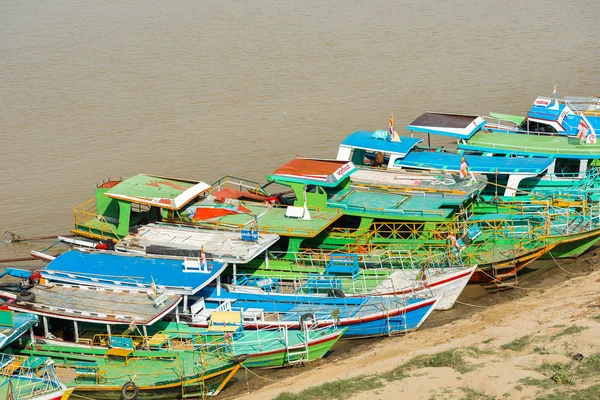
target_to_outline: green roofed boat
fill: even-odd
[[[208,228],[240,231],[255,226],[260,233],[280,235],[280,239],[269,250],[265,259],[257,259],[245,265],[243,272],[261,274],[268,268],[270,272],[298,272],[304,254],[355,253],[366,253],[378,256],[395,252],[409,252],[421,269],[433,257],[439,259],[450,253],[456,252],[454,266],[477,266],[484,271],[477,271],[473,276],[481,280],[492,280],[519,269],[548,251],[543,230],[538,229],[521,236],[522,229],[511,220],[490,225],[480,221],[470,225],[479,225],[481,232],[475,232],[471,241],[460,248],[455,247],[452,237],[466,236],[469,229],[470,202],[486,184],[475,183],[458,191],[409,192],[406,188],[410,183],[384,185],[373,181],[352,183],[350,177],[357,170],[352,162],[298,158],[284,165],[267,178],[272,182],[288,190],[270,195],[264,186],[238,178],[226,177],[210,186],[197,182],[169,179],[146,175],[98,186],[95,200],[76,208],[74,233],[95,238],[123,238],[136,225],[149,220]],[[196,188],[195,197],[181,195],[192,187]],[[391,267],[407,267],[406,261]],[[329,258],[327,254],[322,260],[323,267]],[[167,186],[169,190],[161,191],[161,186]]]

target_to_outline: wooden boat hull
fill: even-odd
[[[532,262],[538,259],[549,250],[547,248],[553,246],[548,246],[520,256],[513,261],[502,264],[491,265],[491,264],[481,266],[471,277],[469,283],[474,283],[479,284],[484,283],[499,282],[505,279],[515,278],[516,274]]]

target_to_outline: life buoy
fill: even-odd
[[[125,383],[122,387],[121,394],[121,398],[124,400],[135,400],[138,398],[139,394],[139,387],[132,381],[130,381]],[[129,389],[132,389],[132,392],[128,392]]]
[[[316,315],[313,313],[304,313],[300,318],[300,327],[303,331],[307,326],[309,320],[311,324],[315,324],[317,322]]]
[[[238,364],[243,362],[248,358],[248,354],[241,354],[239,355],[235,355],[231,357],[230,357],[229,361],[232,363],[234,363]]]
[[[329,290],[327,294],[328,297],[340,298],[344,298],[345,296],[345,295],[342,290],[341,290],[337,288],[333,288]]]
[[[32,292],[24,290],[24,291],[19,292],[16,297],[16,301],[19,302],[34,302],[35,300],[35,294]]]

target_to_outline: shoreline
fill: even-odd
[[[559,384],[544,374],[544,368],[553,363],[574,369],[577,367],[569,355],[581,353],[586,363],[595,352],[600,353],[600,320],[593,317],[600,315],[600,272],[594,268],[600,257],[593,249],[576,260],[561,260],[554,266],[532,271],[521,278],[521,286],[485,296],[476,286],[459,297],[460,302],[450,311],[437,312],[420,330],[402,336],[387,338],[370,343],[362,343],[357,351],[332,355],[313,366],[309,365],[301,372],[296,368],[272,374],[256,371],[259,376],[267,376],[271,381],[266,383],[259,378],[253,378],[248,382],[237,382],[238,388],[223,392],[224,398],[245,400],[274,398],[291,399],[297,394],[310,387],[339,385],[347,387],[361,375],[375,385],[365,384],[356,392],[340,393],[338,398],[393,400],[401,394],[403,399],[463,398],[468,399],[494,399],[498,398],[531,399],[553,392],[585,390],[593,384],[600,384],[600,369],[595,375],[599,377],[586,377],[586,384],[579,382],[573,370],[570,384]],[[437,355],[451,355],[467,365],[474,365],[473,370],[460,372],[450,366],[415,368],[424,358],[430,358],[424,365],[432,364]],[[394,370],[406,370],[401,379],[388,380],[380,377]],[[324,391],[319,395],[302,392],[303,399],[331,398]]]

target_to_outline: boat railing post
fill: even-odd
[[[189,312],[188,307],[188,296],[186,293],[183,297],[183,311],[184,313],[188,313]]]
[[[237,264],[235,263],[233,263],[233,282],[232,282],[235,287],[237,284]]]
[[[74,320],[73,322],[74,326],[74,335],[75,343],[79,343],[79,337],[78,326],[78,322]]]
[[[43,325],[44,331],[44,337],[49,338],[50,338],[50,336],[48,326],[48,321],[46,316],[42,316]]]
[[[112,335],[111,332],[111,328],[109,324],[105,325],[107,326],[107,330],[109,341]]]
[[[146,325],[142,325],[143,339],[144,347],[149,347],[148,344],[148,336],[147,329]]]

